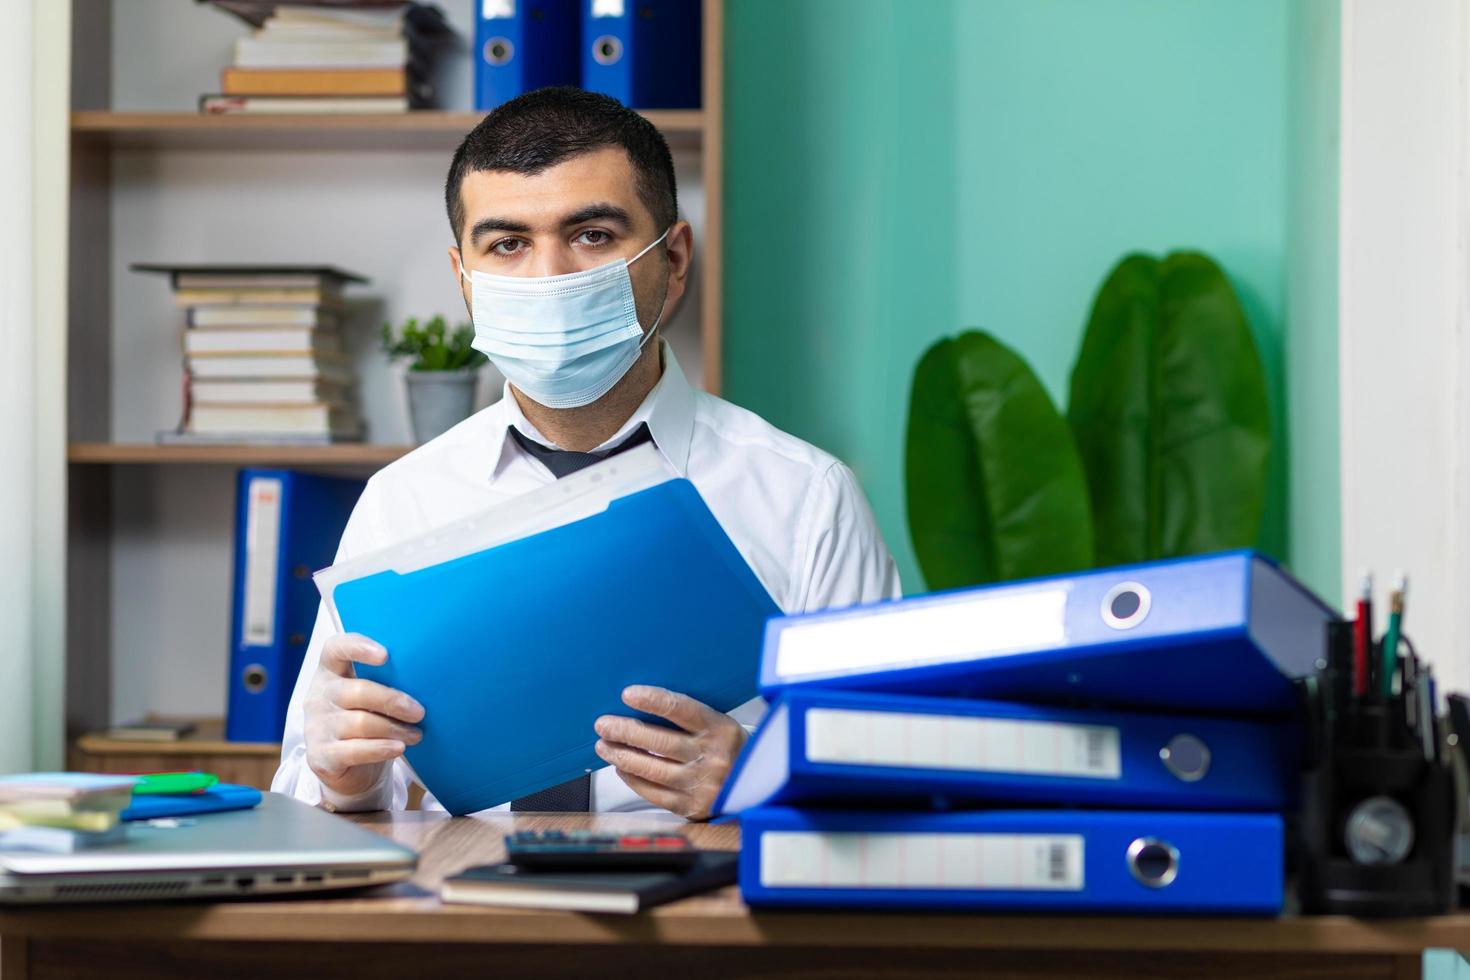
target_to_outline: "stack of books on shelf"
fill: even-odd
[[[133,270],[170,274],[176,304],[186,311],[187,325],[182,335],[186,379],[183,417],[179,429],[159,435],[161,441],[292,444],[318,444],[362,438],[362,423],[351,401],[353,375],[342,342],[343,286],[349,282],[366,282],[364,278],[332,267],[192,266],[133,265]]]
[[[67,853],[117,842],[123,839],[126,830],[120,816],[131,804],[135,779],[130,776],[111,776],[80,773],[39,773],[0,777],[0,850],[38,850],[55,853]]]
[[[251,35],[237,39],[233,64],[222,71],[221,94],[201,96],[200,109],[206,114],[393,113],[429,106],[433,98],[431,63],[437,40],[449,31],[437,7],[422,4],[374,3],[347,5],[257,3],[228,0],[215,4],[239,15],[257,27]]]

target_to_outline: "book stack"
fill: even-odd
[[[236,40],[233,64],[221,71],[221,94],[201,96],[200,109],[205,114],[394,113],[429,106],[433,98],[431,62],[436,39],[449,31],[437,7],[397,2],[348,5],[221,2],[216,4],[239,15],[257,27],[250,35]]]
[[[134,777],[73,773],[38,773],[0,777],[0,850],[39,850],[54,853],[65,853],[115,843],[125,838],[125,827],[120,816],[132,803]]]
[[[133,270],[170,274],[175,303],[186,311],[187,326],[182,335],[186,379],[183,416],[179,428],[160,437],[164,441],[249,442],[315,444],[360,439],[363,425],[352,403],[352,371],[342,343],[343,287],[347,282],[365,282],[365,278],[330,267],[290,266],[170,266],[138,264]]]
[[[716,802],[716,814],[741,814],[743,849],[739,884],[752,906],[898,907],[1151,913],[1277,914],[1284,898],[1284,819],[1298,794],[1300,726],[1295,680],[1314,674],[1334,613],[1278,567],[1248,551],[940,594],[770,621],[763,651],[760,686],[772,705]]]

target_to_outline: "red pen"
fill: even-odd
[[[1371,637],[1371,612],[1372,578],[1371,573],[1365,571],[1363,575],[1360,596],[1357,602],[1353,636],[1353,692],[1356,697],[1361,697],[1367,692],[1369,663],[1368,653]]]

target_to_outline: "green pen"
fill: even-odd
[[[1390,615],[1382,643],[1382,661],[1384,669],[1382,676],[1382,694],[1386,697],[1392,696],[1392,679],[1397,669],[1397,659],[1407,582],[1406,576],[1400,572],[1396,578],[1390,598]]]
[[[134,795],[170,795],[193,794],[203,792],[218,783],[218,777],[213,774],[198,772],[170,772],[140,775],[133,789]]]

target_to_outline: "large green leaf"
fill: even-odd
[[[928,588],[940,589],[1090,568],[1093,560],[1092,528],[1084,474],[1066,424],[1032,371],[1018,355],[986,333],[973,331],[937,343],[924,354],[915,370],[908,423],[906,475],[909,529]]]
[[[1090,486],[1099,565],[1109,565],[1255,545],[1265,501],[1270,437],[1266,385],[1261,360],[1237,297],[1220,268],[1208,256],[1178,251],[1161,261],[1145,255],[1128,255],[1111,273],[1098,294],[1072,377],[1068,415]]]

